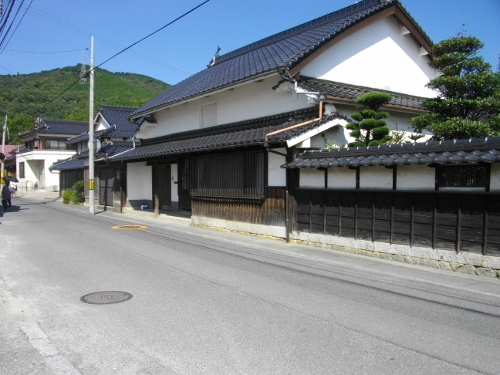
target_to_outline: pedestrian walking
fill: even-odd
[[[8,181],[5,181],[5,185],[3,186],[1,194],[2,204],[5,212],[10,212],[11,210],[11,192],[9,184],[10,184],[10,181],[6,180]]]

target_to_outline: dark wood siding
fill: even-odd
[[[248,223],[278,226],[285,226],[285,188],[265,188],[265,198],[261,200],[239,199],[215,198],[201,197],[192,197],[191,203],[192,215],[194,216],[214,218]]]
[[[317,189],[297,189],[294,194],[294,207],[295,213],[290,216],[295,219],[293,225],[295,230],[303,232],[333,235],[373,241],[378,241],[406,245],[427,247],[458,251],[465,251],[479,253],[486,255],[500,256],[500,194],[482,193],[440,192],[364,191]]]

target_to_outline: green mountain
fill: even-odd
[[[36,73],[17,75],[0,75],[0,115],[2,124],[4,115],[8,115],[8,124],[10,139],[6,144],[21,144],[18,133],[29,129],[36,117],[44,118],[88,121],[89,113],[89,81],[80,85],[80,65]],[[95,69],[94,89],[94,114],[101,104],[111,105],[139,107],[160,93],[168,89],[170,85],[147,76],[129,73],[113,73],[99,68]]]

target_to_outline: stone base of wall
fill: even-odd
[[[328,249],[393,261],[451,271],[491,278],[500,278],[500,257],[485,256],[480,254],[463,252],[457,253],[452,251],[435,249],[420,247],[414,247],[377,242],[373,242],[340,237],[306,233],[294,232],[291,236],[290,242],[298,243],[318,247],[324,249]]]
[[[485,256],[480,254],[464,252],[457,253],[453,251],[409,246],[367,241],[327,235],[294,232],[289,235],[290,242],[307,245],[329,250],[341,251],[353,254],[433,268],[437,269],[457,272],[491,278],[500,278],[500,257]],[[285,236],[284,228],[242,223],[210,218],[192,217],[192,225],[220,230],[224,230],[247,235],[254,235],[265,238],[279,240],[284,240]]]
[[[193,225],[214,228],[223,229],[239,233],[256,234],[271,238],[285,238],[285,227],[267,225],[255,224],[211,218],[196,216],[191,216],[191,221]]]

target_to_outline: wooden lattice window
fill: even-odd
[[[439,188],[487,188],[488,182],[489,169],[488,166],[482,165],[474,165],[470,166],[461,165],[457,166],[440,166],[437,171],[437,183]]]
[[[264,151],[255,151],[199,156],[191,159],[191,168],[190,172],[192,184],[191,191],[191,196],[210,197],[239,198],[262,198],[264,195]]]

